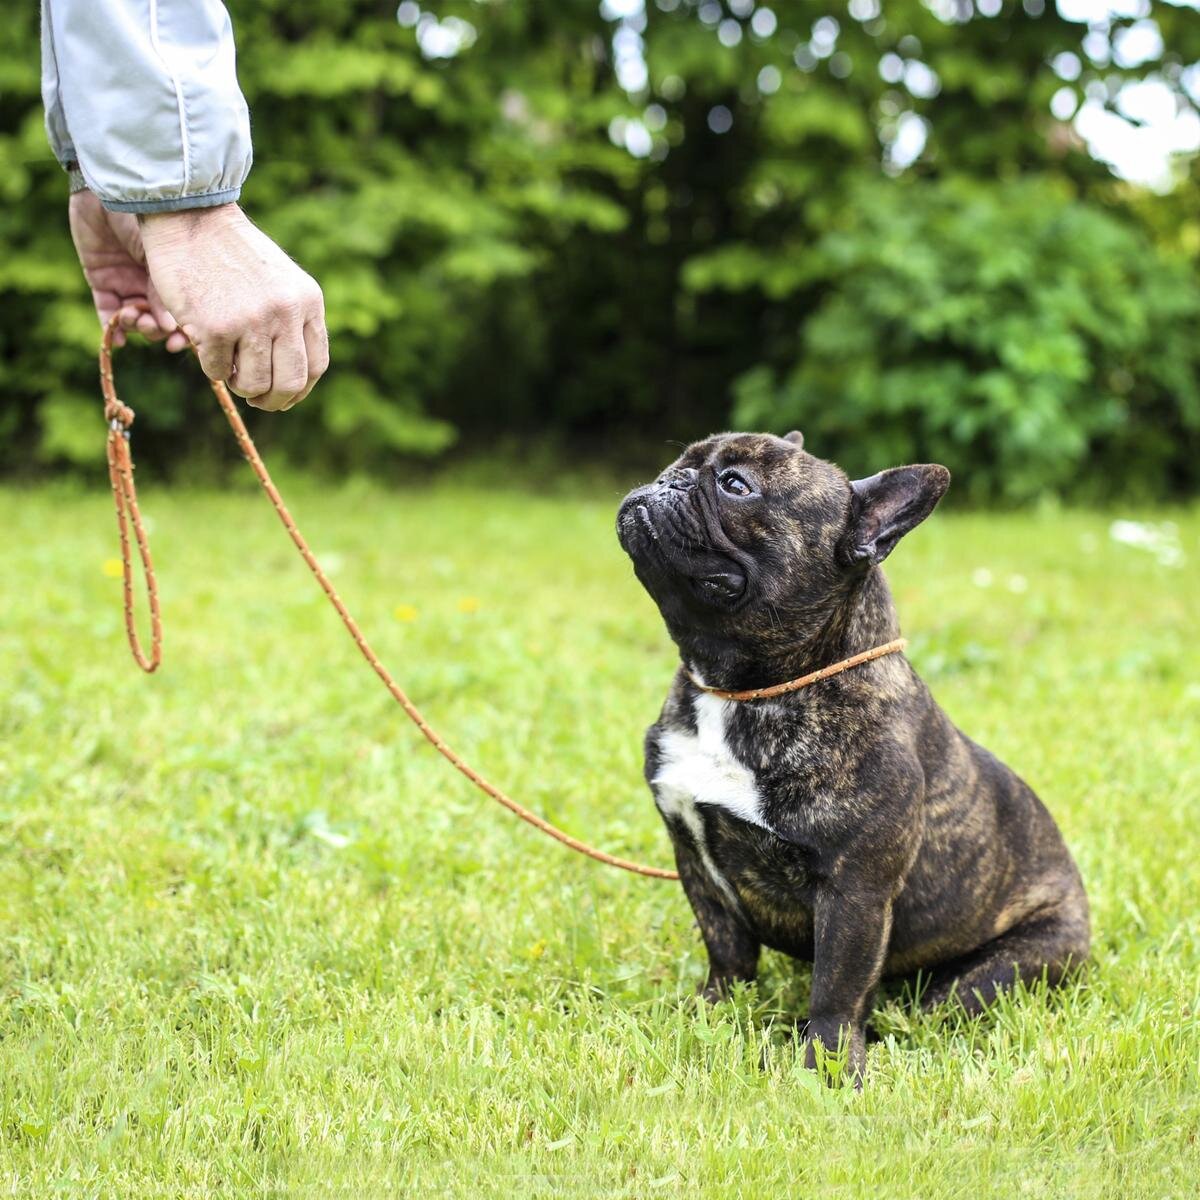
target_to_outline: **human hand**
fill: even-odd
[[[140,231],[150,278],[160,300],[177,317],[179,328],[196,346],[202,368],[211,379],[222,380],[253,406],[272,411],[286,410],[304,398],[324,372],[329,362],[322,293],[317,283],[249,220],[236,204],[147,215],[140,218]]]
[[[101,324],[105,326],[115,313],[121,313],[121,324],[114,336],[115,345],[124,345],[125,330],[136,329],[152,341],[166,340],[167,349],[176,352],[187,347],[187,339],[165,307],[150,278],[137,219],[133,214],[108,212],[92,192],[83,189],[70,197],[68,212],[71,233]]]

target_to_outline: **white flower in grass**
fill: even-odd
[[[1180,542],[1177,526],[1172,522],[1156,523],[1119,519],[1112,522],[1109,531],[1110,537],[1114,542],[1150,553],[1162,566],[1177,568],[1184,566],[1185,558]]]

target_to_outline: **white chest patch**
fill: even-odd
[[[709,695],[701,695],[696,702],[697,733],[693,734],[677,731],[666,731],[659,740],[660,765],[653,781],[664,793],[670,793],[672,805],[703,803],[725,808],[735,816],[755,824],[762,825],[760,796],[753,772],[734,757],[726,739],[726,710],[732,707],[731,703]]]
[[[704,827],[696,808],[697,803],[721,807],[743,820],[767,828],[761,816],[761,798],[753,772],[734,757],[726,738],[726,715],[732,703],[706,694],[696,698],[697,731],[693,734],[680,731],[665,731],[658,740],[659,764],[653,782],[656,801],[664,816],[680,819],[691,833],[703,862],[713,880],[734,903],[739,903],[733,890],[712,862],[704,836]]]

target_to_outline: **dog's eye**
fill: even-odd
[[[735,471],[728,470],[721,473],[718,480],[723,491],[734,496],[743,497],[751,494],[753,490],[749,483]]]

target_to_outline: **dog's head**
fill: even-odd
[[[726,433],[693,444],[652,483],[635,489],[622,502],[617,519],[618,539],[633,561],[637,576],[658,605],[671,634],[685,651],[699,638],[710,644],[725,639],[768,645],[813,634],[868,570],[883,561],[904,534],[929,515],[949,484],[950,473],[940,465],[902,466],[853,482],[836,466],[806,453],[799,432],[783,438],[762,434]]]

